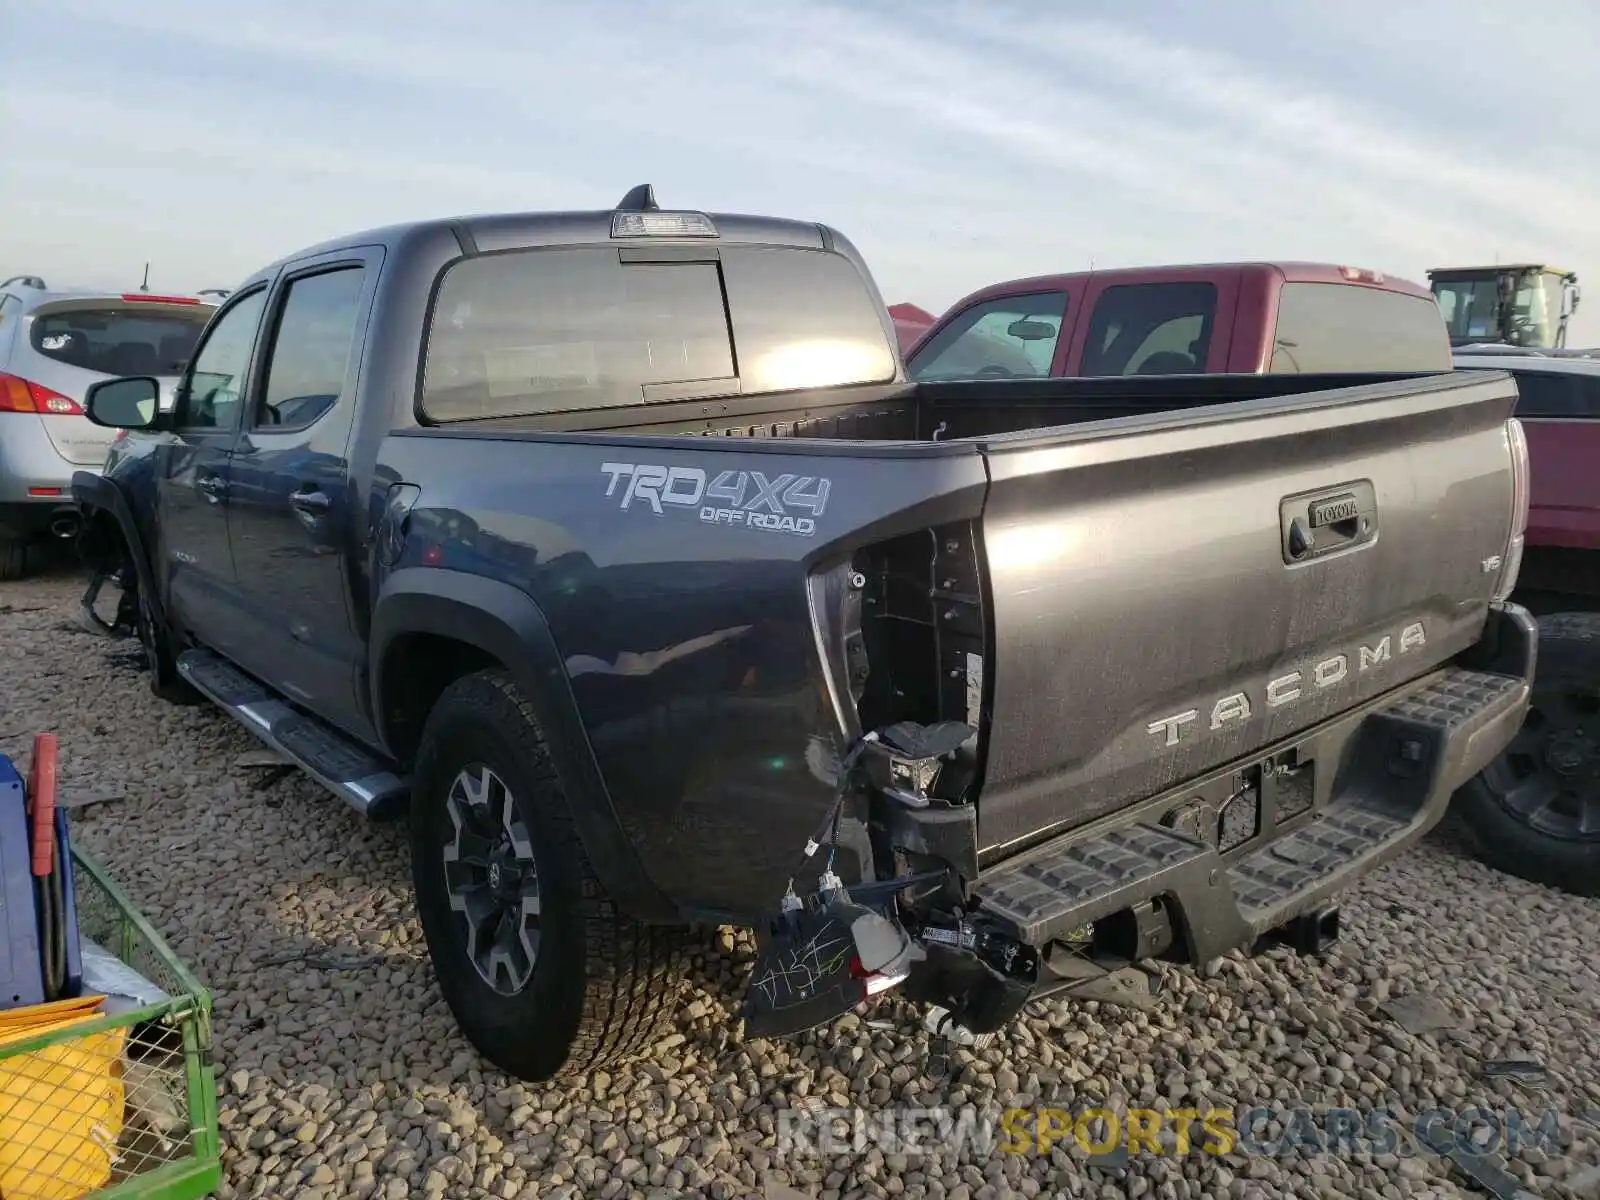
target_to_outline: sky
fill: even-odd
[[[972,289],[1006,278],[1089,267],[1248,259],[1305,259],[1363,266],[1423,282],[1429,266],[1534,259],[1574,269],[1595,293],[1573,323],[1572,344],[1600,344],[1600,123],[1593,122],[1592,65],[1600,59],[1600,7],[1591,0],[1545,0],[1524,10],[1470,0],[1341,0],[1337,3],[1020,0],[793,0],[767,4],[726,0],[483,0],[451,7],[432,0],[271,0],[246,7],[207,0],[53,0],[48,4],[0,4],[0,275],[39,273],[53,285],[136,286],[148,260],[153,291],[230,286],[277,257],[332,236],[412,218],[517,210],[611,208],[634,183],[652,182],[662,206],[799,217],[833,224],[860,247],[888,303],[910,301],[938,313]]]

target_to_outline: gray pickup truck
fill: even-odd
[[[816,223],[664,210],[640,187],[612,211],[433,220],[340,238],[268,266],[226,297],[164,413],[154,378],[108,380],[88,397],[91,419],[122,430],[104,472],[73,481],[96,571],[84,605],[108,630],[141,638],[158,695],[213,702],[348,803],[376,818],[409,814],[417,906],[444,998],[482,1055],[523,1079],[573,1075],[646,1046],[674,1016],[662,1001],[686,926],[709,922],[754,928],[760,948],[743,1012],[751,1037],[813,1029],[892,987],[973,1036],[998,1030],[1030,999],[1157,957],[1193,962],[1278,939],[1313,953],[1337,936],[1336,893],[1435,825],[1456,789],[1503,749],[1524,718],[1537,647],[1534,623],[1510,603],[1527,503],[1527,464],[1509,376],[1229,376],[908,384],[881,296],[848,240]],[[114,619],[100,614],[107,582],[121,589]]]

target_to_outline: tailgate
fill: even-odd
[[[1514,515],[1512,446],[1507,424],[1517,396],[1510,376],[1435,377],[1078,426],[1042,441],[1037,432],[983,441],[991,482],[982,522],[991,598],[991,718],[978,814],[980,846],[987,851],[1085,821],[1257,750],[1428,671],[1478,640],[1498,582]]]

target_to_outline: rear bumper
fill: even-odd
[[[1196,832],[1175,817],[1192,808],[1194,798],[1249,776],[1250,767],[1226,769],[1084,829],[1050,840],[981,873],[975,888],[985,919],[1008,936],[1040,949],[1082,927],[1120,914],[1156,911],[1177,956],[1198,964],[1255,942],[1261,935],[1326,906],[1332,894],[1421,839],[1444,815],[1454,792],[1503,750],[1525,719],[1536,656],[1537,630],[1526,611],[1510,604],[1492,612],[1484,643],[1457,665],[1432,673],[1273,752],[1266,779],[1257,790],[1258,833],[1226,852]],[[1314,763],[1311,807],[1284,819],[1276,805],[1272,769],[1308,760]]]
[[[68,461],[55,447],[43,425],[44,418],[32,413],[0,413],[0,502],[27,500],[30,487],[56,487],[70,500],[71,478],[74,472],[85,468]]]
[[[0,414],[0,535],[27,538],[46,535],[56,518],[76,511],[72,491],[72,475],[85,468],[69,462],[59,454],[43,427],[43,418],[27,413]]]

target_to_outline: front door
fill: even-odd
[[[250,366],[267,292],[264,286],[237,298],[211,322],[176,393],[172,434],[155,452],[154,471],[160,545],[158,571],[169,614],[178,627],[226,654],[230,652],[234,622],[226,604],[235,580],[228,534],[229,457],[249,391]]]
[[[360,507],[350,495],[347,447],[353,424],[356,378],[379,260],[375,252],[345,252],[294,267],[280,279],[271,302],[260,389],[247,411],[230,466],[229,533],[237,582],[234,602],[251,631],[237,654],[240,665],[359,737],[372,734],[358,686],[364,646],[356,626],[347,564],[360,545]]]

